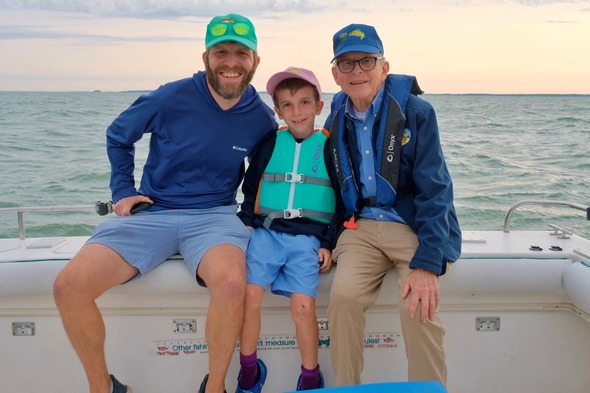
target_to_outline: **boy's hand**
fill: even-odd
[[[320,273],[324,273],[328,272],[331,268],[333,264],[331,253],[328,249],[323,248],[319,248],[318,253],[318,258],[320,266]]]

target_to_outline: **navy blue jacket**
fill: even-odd
[[[380,112],[375,124],[374,137],[376,172],[380,174],[374,206],[393,207],[405,222],[417,234],[419,245],[410,263],[410,268],[421,268],[442,276],[446,271],[446,262],[454,262],[459,258],[461,250],[461,233],[454,207],[453,186],[443,155],[435,111],[429,103],[410,92],[418,87],[413,76],[389,75],[386,81],[383,104],[389,106]],[[358,213],[365,202],[359,192],[360,187],[355,181],[358,177],[358,154],[356,150],[354,123],[344,113],[348,97],[343,91],[334,96],[331,107],[331,112],[324,127],[330,131],[331,161],[334,166],[347,214],[347,218]],[[393,159],[386,157],[392,134],[402,138],[401,149]]]

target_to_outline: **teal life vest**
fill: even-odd
[[[325,130],[318,130],[298,144],[288,129],[277,130],[276,144],[269,162],[266,167],[261,179],[255,209],[255,213],[266,216],[264,227],[269,227],[273,219],[278,218],[290,219],[300,217],[305,217],[318,222],[328,224],[335,210],[335,195],[328,176],[324,158],[324,147],[329,133]]]

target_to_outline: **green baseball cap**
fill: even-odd
[[[248,18],[237,14],[230,14],[223,16],[217,16],[213,18],[207,26],[205,41],[205,44],[207,49],[221,42],[230,41],[239,43],[253,50],[257,50],[257,40],[254,26]]]

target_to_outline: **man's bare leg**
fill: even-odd
[[[209,378],[207,383],[206,392],[211,393],[223,393],[225,388],[225,379],[227,372],[241,328],[244,310],[244,301],[246,282],[246,276],[245,255],[241,249],[233,245],[220,245],[211,249],[203,256],[198,269],[198,274],[206,283],[211,296],[206,325],[206,338],[209,349]]]
[[[80,360],[85,371],[89,383],[90,393],[110,393],[111,382],[106,362],[104,349],[105,335],[105,328],[102,316],[95,302],[98,297],[107,290],[129,280],[137,274],[138,270],[129,264],[118,254],[110,248],[97,244],[90,244],[84,246],[79,252],[64,268],[58,275],[54,283],[54,296],[66,333]]]

